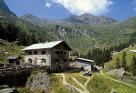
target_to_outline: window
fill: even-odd
[[[55,62],[59,62],[59,59],[55,59]]]
[[[59,51],[55,51],[55,54],[59,54],[60,52]]]
[[[60,59],[59,61],[59,59],[55,59],[55,63],[53,64],[59,64]]]
[[[67,59],[64,59],[64,62],[67,62]]]
[[[64,56],[66,53],[67,52],[64,52]]]
[[[34,54],[37,54],[37,51],[34,51]]]
[[[32,51],[28,51],[28,54],[31,55],[32,55]]]
[[[63,54],[63,51],[60,51],[61,54]]]
[[[41,51],[41,54],[46,54],[46,51]]]
[[[43,61],[40,62],[45,63],[46,63],[46,59],[42,58],[41,60]]]

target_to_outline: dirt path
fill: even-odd
[[[65,74],[54,74],[56,75],[60,75],[63,79],[63,83],[64,85],[68,85],[72,87],[78,91],[80,93],[89,93],[89,92],[86,87],[87,87],[87,85],[91,78],[89,77],[88,77],[86,82],[85,83],[85,84],[80,83],[77,79],[71,76],[71,77],[77,85],[81,87],[83,89],[78,88],[73,85],[68,83],[66,80]]]
[[[132,88],[136,88],[136,87],[132,85],[127,83],[113,78],[106,75],[103,75],[105,74],[101,71],[100,70],[100,74],[104,76],[104,77],[109,79],[115,82],[123,84],[128,86]]]
[[[68,83],[67,81],[66,83],[66,79],[64,74],[56,74],[54,75],[58,75],[62,76],[63,80],[63,84],[66,86],[70,86],[74,88],[74,90],[75,88],[77,92],[78,91],[80,93],[87,93],[82,90],[78,88],[73,85]]]
[[[78,81],[78,80],[71,76],[72,79],[74,80],[76,84],[80,86],[83,90],[84,92],[82,93],[89,93],[89,92],[85,86]]]
[[[84,85],[86,88],[87,86],[87,85],[89,82],[91,80],[93,76],[91,76],[91,78],[87,78],[87,80]]]

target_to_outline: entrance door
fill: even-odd
[[[60,72],[62,69],[62,67],[60,65],[58,69]]]
[[[37,65],[37,58],[35,56],[34,64]]]
[[[28,59],[28,63],[31,63],[32,65],[32,59]]]

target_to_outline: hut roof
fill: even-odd
[[[21,50],[29,50],[42,49],[49,49],[54,47],[61,43],[66,42],[64,41],[52,41],[54,42],[50,42],[42,43],[34,44],[23,49]],[[69,46],[67,45],[69,48],[71,48]],[[72,49],[70,49],[70,50],[71,50]]]

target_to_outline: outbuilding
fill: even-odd
[[[83,58],[77,58],[75,62],[77,67],[80,68],[84,69],[82,70],[87,70],[91,71],[93,69],[94,65],[94,61],[92,60],[87,59]]]

